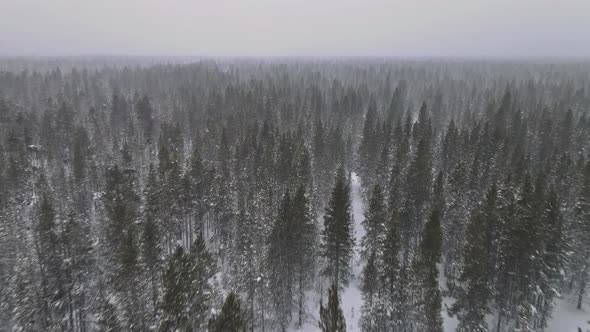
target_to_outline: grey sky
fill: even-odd
[[[73,55],[96,54],[153,55],[276,55],[280,56],[295,55],[456,56],[590,56],[590,0],[320,0],[55,0],[0,0],[0,55]]]

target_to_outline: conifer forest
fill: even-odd
[[[590,331],[590,62],[579,60],[503,60],[371,58],[234,58],[80,57],[30,58],[0,57],[0,331],[306,332],[565,332]]]

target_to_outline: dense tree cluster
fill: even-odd
[[[590,264],[590,68],[586,63],[415,61],[376,59],[304,60],[203,60],[189,64],[159,64],[144,60],[6,60],[0,73],[0,325],[18,331],[285,331],[310,323],[328,332],[346,330],[339,294],[358,279],[363,299],[360,327],[363,331],[442,331],[442,312],[446,310],[459,319],[458,331],[540,331],[547,325],[557,296],[573,296],[579,309],[587,305]],[[351,173],[359,174],[365,205],[364,236],[356,237],[351,198]],[[318,311],[310,312],[308,303],[315,292],[323,299]],[[442,304],[443,296],[456,300],[447,309]],[[363,272],[354,274],[353,265],[360,264]]]

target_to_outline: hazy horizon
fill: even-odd
[[[241,57],[356,57],[491,58],[585,58],[590,56],[588,37],[590,30],[590,0],[565,0],[558,3],[549,0],[493,1],[475,1],[459,0],[448,2],[429,0],[413,2],[372,0],[364,1],[345,0],[303,1],[275,1],[267,0],[235,2],[230,0],[206,1],[172,0],[165,3],[157,0],[135,1],[106,0],[98,2],[24,0],[16,2],[1,0],[4,16],[0,23],[0,56],[142,56]]]

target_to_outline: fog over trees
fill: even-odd
[[[568,60],[499,60],[359,58],[192,58],[77,57],[71,58],[0,58],[0,331],[251,331],[480,332],[537,331],[560,332],[590,328],[590,232],[590,62]],[[581,318],[572,325],[558,325],[570,317]]]

